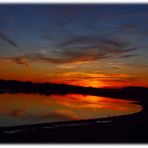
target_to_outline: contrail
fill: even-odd
[[[7,42],[8,44],[14,47],[17,51],[19,55],[17,56],[19,57],[12,57],[6,58],[4,59],[8,59],[16,63],[16,64],[20,64],[24,65],[28,68],[30,68],[30,64],[28,64],[22,56],[21,51],[17,43],[12,40],[1,32],[0,33],[0,39]]]
[[[18,49],[17,50],[20,55],[21,52],[17,43],[16,43],[8,37],[1,32],[0,33],[0,39],[7,42],[9,44],[14,47],[16,48],[14,49]]]

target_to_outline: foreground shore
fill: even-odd
[[[126,115],[118,117],[114,117],[98,119],[81,121],[72,121],[68,122],[50,123],[40,124],[28,125],[11,127],[1,128],[0,131],[0,142],[3,143],[147,143],[148,141],[148,135],[147,137],[148,130],[148,122],[144,112],[143,111],[141,112],[130,115]]]

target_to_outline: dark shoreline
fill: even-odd
[[[0,142],[3,143],[144,143],[142,142],[147,143],[148,142],[148,138],[145,134],[141,135],[141,128],[137,128],[141,123],[146,133],[148,130],[146,126],[145,128],[145,124],[139,122],[137,119],[143,119],[143,111],[137,113],[115,117],[103,118],[97,119],[93,119],[81,121],[70,121],[66,122],[48,123],[35,124],[19,126],[7,127],[0,128]]]
[[[146,101],[142,99],[144,98],[143,97],[147,96],[148,90],[148,88],[146,87],[131,86],[120,88],[99,88],[87,87],[75,86],[64,84],[45,83],[40,83],[24,82],[13,80],[4,80],[0,79],[0,93],[12,93],[17,94],[17,93],[36,94],[45,95],[58,94],[62,95],[74,93],[75,94],[90,95],[107,97],[114,98],[129,99],[137,101]]]

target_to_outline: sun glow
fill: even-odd
[[[95,88],[103,87],[104,86],[103,82],[97,81],[91,81],[87,83],[89,87],[97,87]]]
[[[99,81],[94,81],[96,80],[92,81],[94,80],[80,80],[76,81],[73,81],[63,82],[67,84],[80,86],[89,87],[99,88],[104,87],[104,86],[103,82]]]

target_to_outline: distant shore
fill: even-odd
[[[89,95],[102,96],[107,97],[114,98],[131,99],[137,101],[142,101],[144,100],[142,99],[146,97],[148,92],[148,88],[146,87],[131,86],[120,88],[99,88],[87,87],[75,86],[63,84],[45,83],[40,83],[24,82],[13,80],[1,80],[0,78],[0,93],[16,93],[39,94],[44,95],[57,94],[61,94],[61,95],[73,93],[76,94]]]

